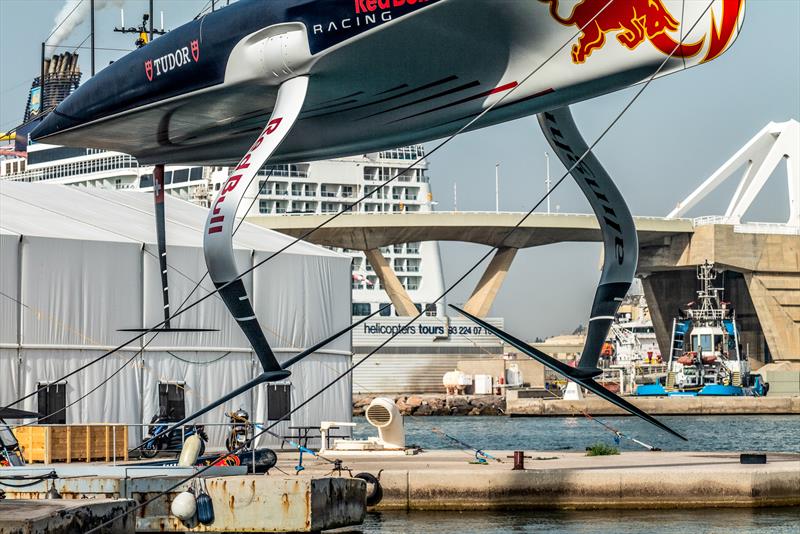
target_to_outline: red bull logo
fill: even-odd
[[[410,6],[419,3],[423,3],[429,0],[354,0],[356,14],[367,13],[389,9],[393,7],[401,7],[406,4]]]
[[[571,50],[572,63],[583,64],[593,52],[605,46],[607,33],[616,32],[617,41],[628,49],[633,50],[646,41],[665,54],[686,58],[696,56],[704,47],[708,48],[700,63],[709,61],[720,55],[730,44],[736,32],[739,19],[745,0],[721,0],[722,14],[718,21],[712,6],[710,31],[698,41],[683,44],[670,34],[678,31],[681,23],[665,6],[662,0],[589,0],[583,0],[574,7],[569,17],[563,18],[558,12],[559,0],[539,0],[550,3],[550,15],[561,24],[582,28],[581,34]]]
[[[282,121],[282,117],[278,117],[271,120],[265,129],[246,154],[234,170],[234,174],[228,178],[218,196],[212,209],[213,216],[208,222],[214,226],[209,225],[208,230],[208,234],[212,234],[222,232],[225,215],[220,214],[222,209],[220,204],[225,201],[226,196],[236,189],[243,175],[242,171],[250,167],[250,160],[255,150],[259,148],[263,142],[266,136],[271,135],[280,125]]]

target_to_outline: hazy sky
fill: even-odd
[[[716,61],[655,81],[594,150],[614,178],[636,215],[665,215],[767,123],[800,118],[800,0],[748,0],[743,31],[732,48]],[[439,210],[453,209],[453,182],[458,184],[458,210],[494,210],[494,164],[501,163],[501,210],[526,211],[543,195],[546,143],[534,118],[527,118],[460,136],[429,160],[432,186]],[[599,274],[599,244],[560,244],[520,251],[491,314],[505,316],[507,327],[523,339],[560,333],[585,322]],[[31,79],[38,74],[41,43],[52,31],[54,18],[66,3],[60,0],[0,0],[0,131],[15,126],[21,119]],[[120,22],[119,3],[124,6],[126,27],[138,23],[148,4],[147,0],[106,1],[109,6],[97,13],[97,48],[133,50],[133,38],[111,32]],[[632,89],[575,105],[574,114],[590,144],[634,94]],[[785,169],[781,168],[748,214],[749,221],[785,221],[788,215]],[[444,242],[441,246],[446,282],[454,280],[486,249],[480,246]],[[155,0],[156,11],[165,11],[165,26],[171,29],[192,18],[208,0]],[[570,179],[553,193],[552,206],[563,212],[589,212],[588,204]],[[698,206],[691,215],[721,214],[736,184],[730,183],[720,194]],[[77,46],[88,36],[88,22],[83,22],[61,43]],[[464,302],[477,281],[478,273],[453,292],[451,302]],[[98,69],[125,53],[117,50],[98,50]],[[551,154],[551,175],[557,179],[565,170]],[[88,50],[80,50],[82,72],[90,71]]]

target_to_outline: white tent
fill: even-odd
[[[5,404],[48,383],[137,335],[117,329],[150,327],[163,320],[161,285],[156,251],[153,206],[151,194],[0,181],[0,403]],[[67,418],[67,423],[102,422],[147,423],[158,410],[158,384],[178,384],[184,393],[187,414],[260,373],[260,367],[247,341],[216,294],[173,320],[171,326],[213,328],[219,331],[203,333],[172,333],[150,334],[66,381]],[[286,359],[344,327],[351,321],[350,258],[301,241],[244,277],[260,322],[279,359]],[[188,305],[214,289],[206,273],[202,247],[202,231],[207,209],[168,197],[166,202],[169,290],[172,312],[186,300]],[[291,369],[291,407],[295,406],[347,369],[351,361],[351,338],[345,335]],[[349,375],[273,431],[285,436],[289,426],[315,425],[321,420],[351,420],[351,383]],[[245,223],[234,236],[239,269],[245,270],[292,241],[287,236]],[[267,386],[262,386],[201,418],[205,423],[224,423],[224,412],[243,406],[255,421],[267,421]],[[82,400],[74,402],[133,358],[110,382]],[[209,428],[213,443],[220,444],[224,428]],[[37,411],[36,396],[15,407]]]

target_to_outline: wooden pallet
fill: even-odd
[[[14,433],[21,448],[25,459],[28,463],[41,462],[45,463],[82,461],[86,462],[97,461],[128,460],[128,429],[126,425],[113,424],[88,424],[86,425],[34,425],[15,428]]]

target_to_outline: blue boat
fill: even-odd
[[[657,383],[638,385],[636,396],[765,396],[769,388],[759,375],[751,375],[749,361],[742,352],[733,306],[722,299],[723,288],[713,287],[718,273],[708,261],[698,267],[697,276],[702,288],[697,294],[699,298],[680,311],[680,316],[673,320],[672,338],[666,376]]]

